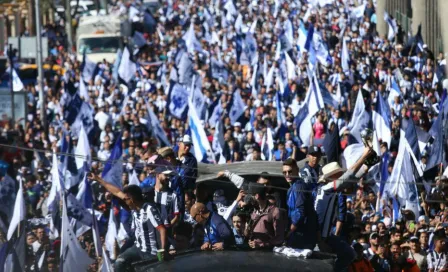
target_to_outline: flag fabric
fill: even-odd
[[[288,80],[294,80],[297,76],[295,70],[295,65],[288,53],[286,51],[285,56],[286,63],[287,69],[287,75]]]
[[[388,100],[389,106],[392,107],[394,103],[395,97],[400,96],[401,96],[401,92],[399,87],[393,76],[390,81],[390,84]]]
[[[153,137],[155,137],[158,142],[160,146],[169,146],[171,145],[169,140],[168,139],[166,134],[161,125],[159,120],[147,103],[146,104],[146,108],[148,113],[147,122],[147,126],[149,131],[151,131]]]
[[[275,64],[273,64],[271,68],[269,70],[265,79],[264,84],[266,86],[266,90],[269,92],[270,87],[274,84],[274,78]]]
[[[370,120],[370,117],[368,113],[365,108],[365,105],[362,93],[362,91],[358,91],[357,99],[355,105],[353,112],[352,119],[349,124],[348,127],[350,131],[350,134],[359,142],[357,143],[362,143],[361,132],[363,129],[367,128]]]
[[[134,169],[129,179],[129,185],[135,185],[139,186],[140,184],[140,182],[138,178],[137,174],[135,170]]]
[[[372,113],[373,125],[378,135],[381,135],[381,140],[387,143],[390,148],[391,136],[391,114],[389,106],[387,105],[379,91],[377,91],[377,100],[374,111]]]
[[[105,238],[105,247],[111,257],[111,259],[115,260],[117,256],[115,256],[115,244],[117,240],[117,230],[116,223],[114,217],[114,211],[112,206],[109,214],[108,229]],[[104,256],[106,256],[105,253]]]
[[[302,143],[309,147],[310,143],[310,137],[312,130],[312,119],[324,106],[323,99],[318,85],[316,76],[314,75],[312,82],[310,84],[309,90],[305,98],[305,103],[304,107],[307,107],[307,115],[301,123],[299,127],[299,133]]]
[[[60,261],[60,268],[65,272],[70,272],[87,271],[89,266],[93,263],[93,261],[79,243],[77,238],[74,233],[68,219],[67,205],[65,197],[63,195],[62,220],[61,234]]]
[[[146,10],[143,17],[143,24],[145,32],[150,33],[155,33],[156,29],[157,23],[154,17],[151,13],[150,11]]]
[[[23,191],[22,182],[19,182],[19,189],[16,195],[16,198],[14,208],[14,212],[8,228],[7,239],[9,241],[18,227],[21,221],[25,220],[26,212],[25,204],[25,200],[23,195]]]
[[[81,78],[79,82],[79,91],[78,95],[86,101],[88,101],[90,98],[87,87],[83,79]]]
[[[86,55],[86,50],[84,50],[83,55],[83,60],[81,66],[82,76],[82,80],[87,81],[87,82],[93,79],[97,65],[95,62],[90,61]]]
[[[15,69],[12,69],[12,77],[13,91],[16,92],[22,91],[24,89],[24,85],[17,73]],[[11,69],[9,67],[8,72],[10,73]]]
[[[409,123],[408,124],[405,131],[405,136],[409,144],[410,145],[414,155],[415,155],[417,159],[420,159],[420,154],[419,141],[415,125],[413,120],[413,116],[411,111],[411,115],[407,123]]]
[[[75,153],[76,157],[75,158],[77,170],[83,168],[86,163],[87,167],[90,166],[91,159],[90,148],[88,137],[85,131],[84,126],[82,126],[80,132],[77,145],[75,149]]]
[[[389,177],[389,173],[388,170],[389,164],[390,154],[386,152],[386,153],[381,156],[380,167],[380,185],[379,187],[380,197],[381,199],[384,191],[384,188]]]
[[[387,12],[384,12],[384,19],[388,25],[389,29],[388,30],[388,38],[391,42],[393,40],[395,36],[398,32],[398,27],[395,20],[391,18]]]
[[[107,255],[106,250],[103,246],[102,250],[103,254],[101,255],[103,256],[102,259],[103,261],[100,270],[102,272],[114,272],[114,270],[111,262],[108,256]]]
[[[219,122],[224,111],[224,110],[222,107],[221,101],[218,97],[219,102],[218,103],[214,108],[212,113],[208,121],[211,128],[216,127],[216,123]]]
[[[90,132],[94,127],[94,120],[93,118],[94,114],[94,110],[93,108],[88,102],[82,101],[79,111],[73,123],[72,123],[70,128],[72,135],[80,135],[82,126],[84,129],[86,134],[89,134]]]
[[[194,81],[196,80],[193,80],[192,86],[190,91],[191,93],[191,99],[193,104],[197,110],[197,112],[200,118],[202,117],[206,109],[206,98],[202,92],[200,86],[195,86]],[[199,76],[198,79],[201,79]]]
[[[341,53],[341,65],[345,74],[346,73],[349,71],[350,68],[349,65],[349,54],[345,38],[343,38],[343,45]]]
[[[351,16],[357,19],[359,19],[363,17],[365,12],[366,4],[361,4],[363,5],[360,5],[356,7],[352,8],[351,12]]]
[[[232,124],[234,124],[243,113],[244,113],[246,106],[244,102],[241,97],[240,90],[237,90],[233,95],[232,105],[229,113],[229,117]]]
[[[217,121],[216,124],[215,131],[212,143],[212,147],[214,151],[215,156],[219,156],[218,164],[224,164],[226,163],[226,159],[223,153],[224,148],[225,144],[224,133],[223,125],[221,121]]]
[[[181,56],[180,57],[178,65],[177,63],[178,73],[178,83],[183,84],[181,85],[191,86],[194,75],[193,63],[189,56],[187,52],[183,52]]]
[[[113,65],[112,73],[112,77],[116,83],[117,81],[118,83],[118,71],[120,64],[122,56],[122,50],[120,47],[117,51],[117,53],[114,64]]]
[[[7,270],[5,270],[5,266],[3,265],[7,262],[6,261],[8,255],[8,251],[9,243],[7,242],[5,242],[1,245],[0,250],[0,272],[7,272]]]
[[[169,93],[168,109],[169,109],[171,115],[178,119],[184,119],[185,117],[186,110],[188,105],[188,100],[189,94],[187,89],[181,85],[182,84],[172,82],[171,85],[172,83]]]
[[[15,199],[16,199],[16,184],[15,180],[10,177],[9,175],[5,175],[0,182],[0,203],[2,203],[2,205],[0,205],[0,212],[6,215],[7,217],[7,221],[8,223],[11,219],[13,214]]]
[[[146,40],[141,32],[135,31],[133,37],[133,42],[138,48],[142,48],[143,47],[147,44]]]
[[[327,158],[327,163],[334,162],[339,162],[339,158],[341,153],[340,141],[339,130],[338,126],[335,122],[333,131],[328,130],[325,136],[323,144]]]
[[[211,147],[204,129],[201,123],[193,104],[192,104],[190,100],[189,105],[189,124],[194,150],[195,155],[198,162],[214,163],[215,161],[214,155],[212,151]]]
[[[270,127],[269,126],[266,130],[266,132],[263,137],[261,147],[262,150],[261,150],[263,154],[267,160],[271,161],[273,156],[274,145],[272,131]]]
[[[188,53],[193,54],[194,54],[195,51],[201,51],[202,49],[200,42],[197,40],[194,28],[194,25],[192,21],[188,30],[184,35],[182,38],[185,42],[185,43]]]
[[[118,70],[118,74],[123,81],[127,84],[129,84],[131,80],[135,75],[137,71],[137,66],[131,59],[131,54],[128,48],[126,46],[123,51],[123,52]]]
[[[79,222],[87,226],[92,226],[93,223],[91,214],[81,202],[72,194],[69,194],[66,196],[67,200],[66,199],[67,207],[67,216],[68,216],[75,219]]]
[[[122,140],[120,135],[117,140],[113,148],[110,156],[104,167],[102,174],[102,178],[107,182],[111,183],[119,188],[122,188],[122,183],[123,163],[122,156],[123,152],[122,147]]]

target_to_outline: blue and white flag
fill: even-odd
[[[117,53],[114,64],[113,65],[112,73],[112,77],[116,83],[117,81],[118,83],[118,71],[120,64],[122,56],[122,51],[120,47],[117,51]]]
[[[138,47],[138,48],[142,48],[143,47],[147,44],[146,40],[141,32],[135,31],[133,37],[133,41],[134,45]]]
[[[200,87],[192,84],[191,92],[191,96],[192,102],[195,107],[200,118],[202,119],[203,113],[205,112],[206,106],[206,98],[202,92]],[[198,76],[199,80],[201,80],[200,76],[199,78]]]
[[[168,107],[171,115],[178,119],[183,119],[184,117],[185,112],[188,105],[188,100],[189,94],[187,89],[180,84],[178,83],[171,82],[171,89],[169,93],[169,102],[170,102]]]
[[[365,109],[365,105],[362,93],[362,91],[358,91],[358,93],[351,121],[348,125],[348,129],[350,130],[350,134],[359,142],[357,143],[362,143],[361,132],[364,129],[368,127],[370,120],[370,116],[368,113]]]
[[[146,107],[148,114],[147,126],[149,131],[151,131],[153,137],[155,137],[161,147],[166,146],[171,146],[170,142],[167,137],[165,132],[162,127],[159,120],[147,103],[146,102]]]
[[[272,66],[269,71],[266,78],[265,79],[264,84],[266,87],[266,91],[269,92],[270,88],[274,83],[276,81],[274,81],[275,63],[273,63]]]
[[[19,189],[16,195],[16,198],[14,208],[14,212],[12,216],[12,218],[10,222],[7,234],[7,240],[9,241],[18,227],[21,221],[25,220],[26,212],[24,195],[23,191],[22,182],[19,182]]]
[[[294,63],[288,53],[286,51],[285,56],[287,71],[287,76],[288,80],[294,80],[297,76],[296,72],[295,71],[295,67],[296,67]]]
[[[101,265],[100,272],[112,272],[114,271],[113,266],[106,252],[106,250],[103,246],[102,250],[103,254],[102,255],[102,259],[103,261]]]
[[[382,141],[387,143],[390,147],[391,137],[391,115],[390,108],[384,100],[380,92],[378,90],[377,95],[377,100],[375,108],[372,112],[373,125],[378,135],[380,135]]]
[[[184,51],[180,57],[179,62],[177,66],[178,70],[178,83],[189,86],[192,84],[192,79],[194,74],[193,63],[188,55],[189,54],[185,52]]]
[[[122,183],[123,163],[122,156],[123,152],[122,147],[122,140],[120,135],[117,140],[113,148],[110,156],[104,167],[102,174],[102,178],[106,181],[114,185],[119,188],[122,188]]]
[[[395,36],[398,32],[398,27],[395,19],[392,19],[387,12],[384,12],[384,19],[388,25],[389,27],[388,34],[388,38],[391,42],[393,40]]]
[[[195,51],[201,51],[202,49],[200,42],[197,40],[196,35],[194,29],[194,24],[192,21],[188,30],[184,35],[183,37],[182,37],[185,42],[185,43],[188,53],[193,54],[194,54]]]
[[[299,37],[297,41],[297,46],[298,44],[301,53],[306,52],[305,46],[307,39],[308,35],[308,31],[306,30],[305,26],[301,20],[300,22],[300,26],[298,31],[299,33]]]
[[[59,209],[59,204],[60,196],[63,190],[62,182],[61,178],[61,174],[58,166],[59,164],[56,154],[53,153],[52,163],[52,167],[50,172],[51,176],[52,183],[50,191],[47,202],[47,207],[49,211],[54,211],[55,209]]]
[[[83,101],[80,108],[75,120],[72,124],[70,128],[72,136],[73,135],[80,135],[81,131],[81,128],[84,128],[86,134],[89,134],[90,132],[94,127],[94,120],[93,118],[94,114],[94,110],[92,106],[87,102]]]
[[[306,41],[305,39],[304,49],[307,51],[309,51],[311,47],[315,46],[313,45],[314,27],[311,23],[307,32]]]
[[[90,98],[87,87],[83,79],[80,79],[79,84],[79,96],[85,100],[83,101],[89,101]]]
[[[153,15],[147,10],[146,10],[144,14],[143,21],[144,28],[145,32],[150,33],[155,33],[157,25],[157,23]]]
[[[245,104],[241,97],[240,90],[239,90],[235,92],[234,91],[232,105],[229,113],[229,117],[232,124],[234,124],[243,113],[244,113],[246,105]]]
[[[212,144],[212,147],[214,151],[215,157],[219,155],[219,159],[218,164],[224,164],[226,163],[226,159],[223,153],[224,148],[225,144],[224,134],[223,123],[219,120],[216,124],[216,126]]]
[[[15,69],[12,69],[12,75],[13,91],[16,92],[22,91],[24,89],[24,85],[17,73]],[[10,68],[9,68],[8,69],[9,74],[11,70]]]
[[[129,84],[131,80],[135,75],[137,71],[137,66],[131,59],[131,54],[128,49],[129,48],[125,47],[123,52],[118,70],[118,74],[122,80],[126,82],[126,84]]]
[[[208,121],[211,128],[216,127],[217,122],[219,122],[224,111],[224,110],[222,107],[221,101],[219,98],[219,101],[217,105],[215,107]]]
[[[87,271],[89,267],[93,262],[93,261],[79,243],[77,238],[69,222],[67,208],[67,204],[64,196],[63,198],[62,217],[60,256],[61,260],[60,270],[66,272],[70,272]]]
[[[361,4],[363,5],[360,5],[351,9],[351,17],[353,17],[357,19],[359,19],[363,17],[365,12],[366,4]]]
[[[97,65],[95,62],[89,60],[87,56],[86,55],[86,50],[84,50],[83,57],[83,61],[81,67],[82,74],[82,78],[83,80],[88,82],[93,79],[94,75]]]
[[[341,64],[344,73],[348,72],[350,68],[349,63],[350,59],[349,58],[349,54],[345,38],[343,38],[343,45],[341,53]]]
[[[394,103],[395,97],[400,96],[401,96],[401,92],[399,87],[394,77],[393,76],[390,80],[390,86],[389,91],[388,102],[390,107],[393,107]]]
[[[270,127],[267,127],[266,133],[265,133],[263,137],[261,146],[261,150],[266,159],[270,161],[272,160],[274,149],[274,145],[272,131]]]
[[[314,75],[313,80],[310,84],[309,90],[305,98],[305,103],[304,107],[307,107],[307,115],[304,120],[300,123],[299,132],[300,138],[303,144],[309,147],[310,143],[310,137],[312,130],[312,119],[323,107],[324,109],[324,104],[322,96],[319,88],[317,82],[316,76]]]
[[[193,104],[192,104],[190,100],[189,105],[189,124],[195,155],[198,162],[213,163],[215,162],[214,154],[213,153],[209,142],[207,136],[198,116]]]
[[[92,226],[93,221],[92,220],[92,214],[88,211],[84,205],[84,204],[77,200],[77,198],[72,194],[68,194],[67,197],[67,215],[72,218],[76,219],[79,222],[87,226]],[[87,195],[87,188],[85,192]]]

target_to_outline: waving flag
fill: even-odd
[[[12,75],[13,91],[16,92],[22,91],[24,88],[24,84],[22,82],[15,69],[12,69]],[[10,73],[11,69],[9,68],[8,67],[8,72]]]
[[[90,150],[90,146],[88,138],[84,128],[82,125],[81,130],[78,138],[78,142],[75,151],[76,158],[75,156],[77,170],[83,168],[86,163],[86,167],[90,167],[91,157]]]
[[[384,100],[380,92],[378,90],[377,95],[377,102],[374,110],[372,114],[374,128],[377,132],[377,134],[381,136],[382,141],[387,143],[390,147],[391,137],[391,129],[390,131],[391,123],[391,113],[389,107]]]
[[[395,36],[398,32],[398,28],[397,24],[395,20],[391,18],[387,12],[384,12],[384,20],[385,20],[389,27],[388,34],[388,38],[391,42],[393,40]]]
[[[274,78],[275,64],[272,64],[272,67],[270,69],[264,82],[266,87],[266,90],[269,92],[270,87],[274,84]]]
[[[138,48],[142,48],[143,47],[147,44],[146,40],[141,32],[135,31],[133,37],[133,42]]]
[[[92,80],[95,75],[95,72],[97,65],[95,62],[90,61],[86,55],[86,50],[84,50],[83,55],[83,60],[81,65],[82,77],[83,80],[88,82],[88,81]]]
[[[362,139],[360,134],[363,129],[367,128],[370,120],[370,117],[368,113],[365,109],[365,105],[362,93],[362,91],[358,91],[357,99],[355,105],[353,112],[352,118],[348,126],[350,133],[358,142],[358,143],[362,143]]]
[[[194,73],[193,67],[193,63],[188,55],[189,54],[185,52],[184,51],[180,57],[179,62],[177,66],[178,70],[178,83],[189,86],[191,86]]]
[[[408,121],[408,123],[407,127],[405,131],[405,136],[409,144],[410,145],[414,155],[415,155],[417,159],[420,159],[420,153],[418,137],[416,128],[414,123],[413,118],[412,112],[411,111],[411,115]]]
[[[147,122],[147,126],[149,131],[151,131],[153,137],[155,137],[161,147],[165,146],[169,146],[171,145],[169,140],[168,139],[166,134],[161,125],[159,120],[147,103],[146,104],[146,108],[148,113]]]
[[[125,46],[122,56],[118,70],[118,73],[121,79],[127,83],[125,84],[129,84],[131,80],[134,76],[137,71],[137,66],[131,59],[131,55],[128,48],[126,47]]]
[[[287,69],[287,76],[288,80],[294,80],[297,76],[295,70],[295,65],[288,53],[286,51],[285,56],[286,63]]]
[[[18,227],[21,221],[25,220],[26,210],[25,205],[25,201],[23,191],[22,182],[19,182],[19,189],[16,195],[16,198],[14,208],[14,212],[11,221],[9,225],[7,236],[7,240],[9,241]]]
[[[118,188],[122,188],[122,179],[123,167],[122,152],[123,154],[122,145],[122,140],[120,135],[117,140],[112,151],[110,156],[104,167],[102,174],[102,178],[106,181],[118,187]]]
[[[246,106],[244,102],[241,97],[240,90],[239,90],[235,92],[234,91],[232,105],[229,113],[229,117],[231,121],[231,122],[233,125],[244,112]]]
[[[155,33],[156,29],[157,23],[150,11],[146,10],[144,14],[143,23],[145,32],[150,33]]]
[[[2,205],[0,205],[0,212],[7,216],[7,221],[8,223],[11,219],[13,214],[15,199],[16,199],[16,182],[8,175],[7,175],[3,177],[3,178],[0,182],[0,203],[2,203]]]
[[[299,133],[302,143],[308,146],[310,145],[310,137],[312,130],[312,119],[324,106],[323,100],[317,81],[316,77],[314,75],[313,80],[310,84],[309,90],[305,98],[305,103],[304,107],[307,107],[307,114],[301,123],[299,127]]]
[[[343,38],[343,45],[341,53],[341,65],[343,69],[344,73],[348,72],[350,68],[349,65],[349,54],[345,38]]]
[[[207,136],[198,116],[193,104],[192,104],[190,100],[189,105],[189,123],[194,150],[196,158],[198,162],[214,163],[215,159],[209,142]]]
[[[118,233],[115,220],[114,217],[114,211],[112,207],[111,208],[109,215],[108,228],[105,238],[105,247],[111,257],[111,259],[115,260],[117,256],[115,256],[115,244],[117,240],[117,235]]]
[[[226,162],[225,156],[224,156],[222,152],[223,152],[225,144],[224,134],[223,125],[221,121],[218,121],[216,124],[215,133],[213,138],[212,147],[216,156],[219,155],[219,159],[218,164],[225,164]]]
[[[173,116],[178,119],[184,119],[185,114],[188,104],[188,100],[189,94],[187,89],[178,83],[173,83],[172,81],[171,86],[171,88],[169,92],[169,105],[168,107],[171,114]]]
[[[393,76],[391,79],[390,85],[390,89],[389,87],[390,92],[388,98],[388,102],[390,107],[392,107],[394,104],[395,97],[400,96],[401,96],[401,92],[399,87]]]
[[[200,42],[197,40],[194,29],[194,25],[192,21],[188,30],[184,35],[183,37],[182,37],[185,42],[185,43],[187,50],[190,54],[194,54],[195,51],[199,51],[203,49],[202,48]]]
[[[81,247],[75,235],[69,222],[65,197],[63,197],[62,220],[62,229],[60,254],[61,260],[61,267],[62,271],[66,272],[66,271],[70,272],[87,271],[89,266],[94,262],[89,256],[85,250]]]
[[[219,122],[224,111],[224,110],[222,107],[221,101],[218,97],[219,101],[218,103],[215,107],[210,117],[208,122],[209,122],[210,127],[216,127],[216,123]]]
[[[274,144],[273,140],[272,131],[270,127],[268,127],[263,137],[261,147],[262,150],[261,150],[267,160],[272,160],[273,152],[274,148]]]

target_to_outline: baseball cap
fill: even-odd
[[[410,237],[409,241],[419,241],[419,238],[417,236],[414,236]]]
[[[369,238],[372,239],[378,238],[379,237],[378,233],[374,232],[375,233],[371,233]]]
[[[191,137],[188,135],[184,135],[180,141],[181,142],[185,144],[189,144],[191,145],[193,144],[192,141]]]
[[[174,173],[173,169],[170,166],[166,165],[162,165],[155,168],[155,173],[157,174],[161,174],[170,175]]]
[[[311,146],[308,149],[308,154],[313,154],[320,155],[321,153],[321,149],[317,146],[313,146],[315,145]]]

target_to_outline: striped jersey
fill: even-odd
[[[157,227],[161,226],[163,222],[159,213],[159,212],[153,204],[145,203],[142,208],[138,211],[134,210],[132,212],[132,220],[131,227],[135,235],[135,245],[143,252],[149,252],[153,255],[157,255],[157,243],[156,236],[155,232]]]
[[[161,216],[162,221],[164,225],[169,226],[171,221],[175,216],[175,215],[179,214],[179,209],[177,197],[176,193],[171,189],[169,189],[165,191],[155,191],[155,195],[154,200],[156,206]]]
[[[322,237],[325,238],[330,236],[333,224],[335,222],[337,214],[338,194],[333,191],[326,191],[323,186],[318,186],[317,191],[315,202],[315,207],[318,219],[318,222]]]

